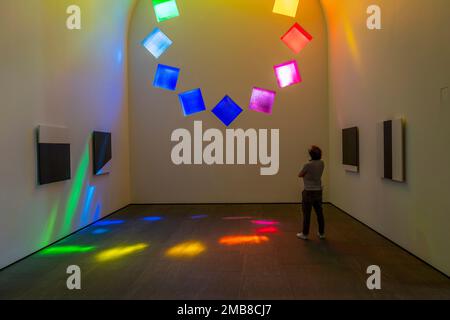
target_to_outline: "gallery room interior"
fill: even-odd
[[[450,13],[446,0],[41,0],[1,0],[1,33],[0,201],[0,299],[88,299],[201,300],[402,299],[450,299],[450,147],[450,99]],[[303,221],[302,203],[303,179],[298,174],[310,159],[309,148],[319,145],[325,167],[322,178],[325,233],[319,236],[316,214],[312,213],[308,240],[299,239]]]

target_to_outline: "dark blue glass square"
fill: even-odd
[[[202,94],[201,89],[196,89],[189,91],[179,94],[179,98],[183,111],[184,115],[187,116],[207,110],[206,109],[206,108]]]
[[[224,123],[227,127],[242,113],[243,109],[238,106],[229,96],[225,96],[212,111],[216,116],[216,117]]]
[[[154,87],[160,88],[172,91],[176,90],[180,69],[178,68],[159,64],[156,71],[155,78],[153,84]]]

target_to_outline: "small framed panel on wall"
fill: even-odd
[[[347,128],[342,130],[342,154],[343,164],[346,171],[353,172],[359,172],[360,163],[359,162],[359,131],[357,127],[353,127],[351,128]]]
[[[92,144],[93,148],[93,175],[102,175],[107,174],[111,172],[112,148],[112,137],[111,133],[107,132],[94,131]]]
[[[71,179],[71,156],[68,129],[64,127],[47,126],[39,125],[37,131],[37,152],[38,184],[43,185]]]
[[[377,129],[378,151],[378,167],[379,173],[382,178],[398,182],[406,182],[405,157],[405,127],[403,119],[396,119],[394,120],[389,120],[378,123]]]

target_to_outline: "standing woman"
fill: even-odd
[[[309,150],[311,160],[305,165],[297,177],[303,178],[304,184],[304,190],[302,194],[303,225],[303,231],[297,234],[297,237],[304,240],[308,239],[310,226],[310,222],[312,207],[315,210],[319,227],[318,235],[320,239],[325,239],[325,224],[322,205],[323,197],[323,191],[321,179],[324,171],[324,163],[322,160],[322,150],[317,146],[312,146]]]

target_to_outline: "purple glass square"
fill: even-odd
[[[251,110],[268,114],[272,114],[272,111],[275,100],[276,94],[276,92],[260,88],[255,87],[253,90],[249,108]]]

